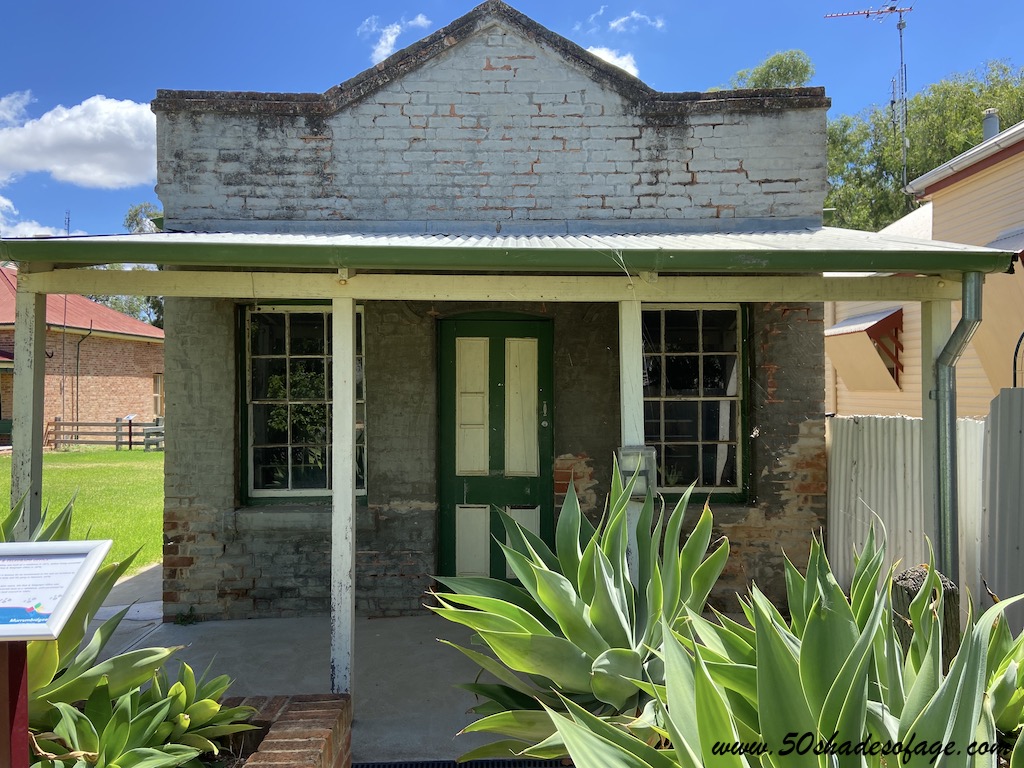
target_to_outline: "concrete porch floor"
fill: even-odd
[[[471,694],[453,686],[459,682],[471,682],[479,669],[459,652],[435,640],[439,636],[465,646],[469,644],[470,631],[432,615],[355,621],[352,752],[354,762],[395,762],[413,760],[451,760],[492,738],[471,733],[456,738],[455,734],[475,718],[466,711],[475,703]],[[235,681],[228,695],[281,695],[330,692],[329,650],[330,624],[328,617],[218,621],[183,625],[162,622],[160,567],[155,566],[117,584],[97,618],[105,618],[125,606],[134,604],[105,649],[107,656],[135,648],[184,645],[175,657],[190,664],[198,676],[211,664],[211,675],[229,674]]]

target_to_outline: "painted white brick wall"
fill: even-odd
[[[694,115],[679,125],[666,124],[576,69],[560,55],[498,24],[456,45],[406,75],[325,119],[296,116],[158,111],[158,190],[170,225],[203,228],[204,222],[250,220],[299,222],[366,221],[524,221],[668,219],[689,221],[746,218],[819,218],[826,188],[825,109]]]

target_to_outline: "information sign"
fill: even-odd
[[[111,540],[96,541],[25,542],[0,544],[0,642],[20,640],[52,640],[56,638],[80,600],[111,546]]]

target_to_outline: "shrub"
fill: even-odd
[[[129,768],[133,766],[160,768],[199,764],[194,758],[203,753],[218,753],[218,738],[254,727],[241,723],[256,710],[246,707],[222,709],[218,701],[232,682],[225,676],[197,683],[190,667],[182,663],[177,680],[169,686],[164,667],[181,646],[132,650],[98,662],[100,654],[129,609],[125,608],[102,623],[87,642],[83,642],[90,624],[119,577],[128,569],[134,555],[121,562],[101,566],[56,640],[27,642],[29,720],[34,746],[33,766],[44,768],[55,766]],[[51,519],[47,509],[28,538],[33,541],[65,540],[70,536],[74,500]],[[20,502],[0,522],[0,541],[9,541],[24,512]]]
[[[462,685],[485,700],[473,710],[484,717],[465,729],[500,734],[509,738],[466,754],[463,759],[511,755],[533,746],[532,755],[559,756],[565,752],[558,740],[549,741],[555,730],[543,708],[564,709],[568,702],[624,725],[650,708],[652,697],[644,690],[643,681],[663,682],[663,662],[655,651],[661,647],[665,630],[685,623],[686,611],[700,612],[729,555],[728,541],[724,539],[709,552],[713,519],[706,507],[685,543],[680,545],[683,519],[690,493],[686,493],[665,522],[660,512],[655,520],[653,497],[648,493],[637,522],[638,530],[650,533],[638,538],[636,587],[629,574],[627,509],[634,480],[623,487],[614,473],[607,517],[596,530],[582,514],[571,485],[556,525],[556,555],[542,540],[502,513],[508,543],[499,543],[519,585],[484,577],[437,578],[450,591],[436,595],[439,615],[472,628],[494,656],[450,643],[497,680]]]

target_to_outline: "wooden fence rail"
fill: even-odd
[[[48,421],[45,440],[47,445],[58,449],[74,446],[97,445],[114,445],[116,450],[126,449],[131,451],[136,447],[163,449],[164,427],[160,418],[153,422],[119,419],[103,422],[65,421],[58,418]]]

